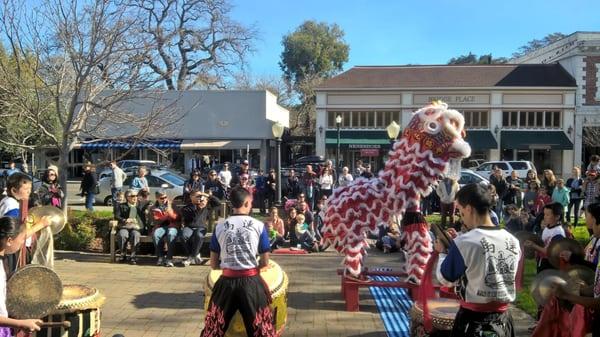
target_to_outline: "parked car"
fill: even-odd
[[[174,171],[161,169],[153,169],[150,175],[146,175],[150,191],[150,197],[154,199],[154,193],[160,190],[164,190],[168,196],[175,204],[179,203],[179,204],[183,203],[183,195],[185,179]],[[105,205],[110,206],[112,205],[112,198],[110,176],[99,179],[99,193],[96,197],[96,201],[101,202]],[[123,191],[127,190],[130,186],[135,176],[131,173],[124,182]]]
[[[462,187],[467,184],[476,183],[480,183],[485,185],[489,185],[489,180],[471,170],[467,169],[461,169],[461,176],[458,182],[461,188]]]
[[[489,179],[492,172],[492,170],[495,166],[501,169],[506,176],[510,176],[513,171],[517,171],[518,176],[521,178],[526,178],[528,170],[537,171],[533,163],[529,161],[491,161],[484,163],[475,169],[476,173],[488,179]]]
[[[132,172],[136,172],[138,167],[145,166],[151,169],[158,167],[155,161],[145,160],[123,160],[116,163],[124,172],[128,173]],[[97,179],[102,179],[106,177],[112,177],[112,169],[108,166],[106,169],[102,170]]]
[[[485,160],[479,159],[464,159],[462,163],[462,167],[469,169],[474,169],[478,167],[485,162]]]

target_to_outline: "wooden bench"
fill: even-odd
[[[110,260],[112,263],[116,262],[116,242],[117,238],[116,236],[118,228],[118,223],[116,220],[112,220],[109,222],[110,230]],[[227,211],[227,204],[224,202],[222,202],[220,211],[218,215],[219,219],[210,218],[209,223],[208,231],[204,238],[204,243],[210,242],[212,235],[212,231],[215,223],[219,222],[226,217]],[[153,243],[153,237],[150,235],[141,235],[140,238],[140,243]]]
[[[110,233],[110,258],[112,263],[116,262],[116,242],[117,238],[116,236],[118,228],[118,222],[115,220],[111,220],[110,223],[111,230]],[[153,243],[153,237],[150,235],[140,235],[140,243]],[[205,243],[209,243],[212,238],[213,232],[207,232],[203,239]]]

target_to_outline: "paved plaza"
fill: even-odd
[[[198,336],[203,325],[203,286],[209,270],[209,266],[198,266],[167,268],[154,266],[154,258],[142,258],[139,265],[109,264],[107,255],[59,252],[57,256],[56,270],[65,284],[78,283],[98,287],[106,297],[102,315],[102,336],[109,337],[119,333],[127,337],[141,337]],[[273,256],[273,260],[279,263],[289,276],[288,311],[288,321],[284,336],[348,336],[385,337],[386,333],[375,303],[367,288],[361,290],[361,311],[351,313],[344,311],[344,303],[341,297],[339,278],[334,271],[340,266],[341,257],[330,251],[318,254]],[[395,266],[398,254],[385,255],[374,252],[368,257],[367,266]],[[532,322],[530,317],[516,312],[515,322],[519,329],[517,336],[527,336],[526,329]]]

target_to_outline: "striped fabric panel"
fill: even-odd
[[[411,320],[410,315],[410,309],[412,306],[412,301],[407,290],[402,288],[374,287],[368,287],[375,300],[387,333],[388,337],[409,337]],[[384,276],[375,276],[371,279],[378,281],[399,281],[398,277]],[[384,267],[379,270],[386,270]]]

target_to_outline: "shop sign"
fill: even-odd
[[[464,95],[442,94],[426,94],[424,95],[414,95],[413,103],[418,104],[426,104],[435,101],[442,101],[449,104],[489,104],[490,100],[490,95]]]
[[[348,147],[350,149],[375,149],[379,150],[381,147],[381,145],[377,144],[349,144]]]
[[[360,156],[363,157],[375,157],[379,156],[380,149],[361,149],[360,152]]]

